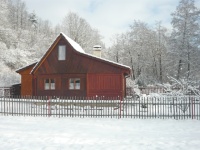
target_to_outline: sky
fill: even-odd
[[[63,19],[70,11],[77,13],[81,17],[85,19],[92,27],[98,29],[100,33],[103,37],[103,40],[107,47],[111,46],[113,36],[116,34],[119,34],[128,30],[130,25],[135,21],[133,20],[139,20],[145,22],[150,26],[153,27],[157,21],[161,21],[162,25],[168,28],[170,28],[171,17],[171,13],[174,12],[180,0],[25,0],[29,12],[35,12],[39,17],[45,20],[49,20],[53,25],[61,24]],[[200,0],[196,2],[196,6],[200,9]]]

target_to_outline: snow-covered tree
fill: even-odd
[[[19,77],[15,70],[38,60],[48,48],[51,43],[55,37],[54,30],[53,30],[49,21],[45,21],[39,18],[36,14],[28,13],[25,2],[18,0],[14,1],[10,0],[3,0],[0,4],[0,60],[1,60],[0,64],[1,68],[0,77],[1,85],[8,86],[17,81],[19,82]]]
[[[156,51],[155,49],[156,53],[155,55],[157,58],[157,62],[158,66],[157,71],[158,69],[157,74],[158,72],[159,81],[161,84],[164,80],[165,76],[164,74],[166,73],[165,69],[166,63],[166,59],[167,53],[166,55],[167,49],[167,44],[168,38],[166,34],[167,30],[166,28],[161,25],[161,22],[158,22],[156,25],[155,33],[156,35]]]
[[[134,23],[130,25],[130,27],[129,31],[116,36],[113,39],[113,45],[110,49],[111,54],[112,53],[111,57],[114,61],[125,64],[130,66],[132,70],[132,79],[136,79],[136,83],[142,85],[150,83],[161,82],[165,79],[163,74],[165,74],[163,68],[165,67],[166,59],[165,60],[166,54],[166,49],[167,39],[166,32],[167,30],[163,27],[162,27],[160,22],[156,27],[156,29],[151,28],[144,22],[138,21],[134,21]]]
[[[36,30],[37,28],[38,23],[38,19],[35,12],[32,12],[29,17],[29,21],[30,21],[32,27]]]
[[[81,45],[85,51],[91,53],[92,49],[94,45],[101,45],[103,48],[104,46],[104,45],[100,38],[102,38],[97,29],[92,28],[88,22],[83,18],[78,15],[78,14],[71,12],[69,12],[65,17],[63,20],[62,27],[63,32],[75,41]]]
[[[195,5],[194,0],[181,0],[174,13],[172,13],[172,21],[173,31],[171,35],[171,51],[176,57],[175,62],[176,60],[177,68],[177,73],[176,78],[179,79],[182,77],[186,77],[189,78],[193,75],[197,68],[200,70],[198,62],[200,43],[199,44],[200,30],[200,11]]]
[[[200,96],[200,93],[199,86],[198,82],[190,80],[184,79],[177,80],[176,78],[169,76],[169,82],[171,82],[167,84],[163,84],[163,86],[166,92],[170,94],[172,95],[170,96],[184,95],[188,95],[193,94],[199,96]]]

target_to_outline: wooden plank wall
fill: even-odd
[[[119,74],[88,74],[88,90],[88,96],[104,96],[109,97],[118,96],[122,96],[122,84],[121,75]]]

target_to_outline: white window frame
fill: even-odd
[[[69,90],[80,90],[81,88],[81,82],[80,78],[70,78],[69,81]],[[77,85],[76,81],[80,81],[79,82]]]
[[[44,89],[47,90],[55,90],[56,86],[55,88],[55,79],[49,78],[45,79],[44,80]]]
[[[59,45],[58,48],[58,60],[63,61],[61,60],[66,60],[66,46],[64,45]]]

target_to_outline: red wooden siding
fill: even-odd
[[[130,69],[98,58],[93,57],[89,55],[82,53],[76,51],[65,38],[62,33],[55,41],[37,65],[34,68],[34,65],[28,68],[27,67],[19,72],[22,76],[22,95],[30,95],[32,94],[38,96],[85,96],[107,96],[111,97],[118,96],[125,96],[125,76],[130,74]],[[69,82],[70,78],[80,78],[80,89],[69,89]],[[59,45],[66,45],[66,60],[58,60],[58,49]],[[49,90],[45,90],[44,85],[46,79],[55,79],[55,89]],[[33,74],[30,76],[30,71]],[[27,73],[22,73],[25,71]]]
[[[48,73],[55,74],[64,74],[73,73],[77,74],[84,73],[114,73],[121,74],[119,73],[124,72],[128,73],[129,71],[129,69],[125,69],[122,67],[116,66],[104,61],[93,58],[94,57],[87,56],[81,53],[76,52],[64,39],[61,39],[56,45],[51,52],[50,52],[48,56],[42,63],[35,73],[36,74],[50,74]],[[66,60],[62,61],[59,61],[58,58],[58,46],[61,45],[66,45]]]
[[[121,96],[122,94],[122,89],[123,89],[121,81],[121,74],[88,74],[88,96],[106,96],[110,97],[115,96]]]
[[[62,75],[38,75],[37,78],[37,84],[36,89],[37,93],[36,95],[40,96],[44,95],[55,96],[86,96],[86,75],[84,74],[64,74]],[[70,78],[80,78],[80,89],[77,90],[69,89],[69,82]],[[45,90],[44,87],[44,83],[45,79],[54,79],[55,81],[55,90]]]
[[[33,66],[29,67],[31,68],[28,68],[25,70],[20,71],[21,77],[21,95],[24,96],[28,95],[32,95],[33,90],[32,87],[32,75],[30,73],[31,69],[32,71]]]

